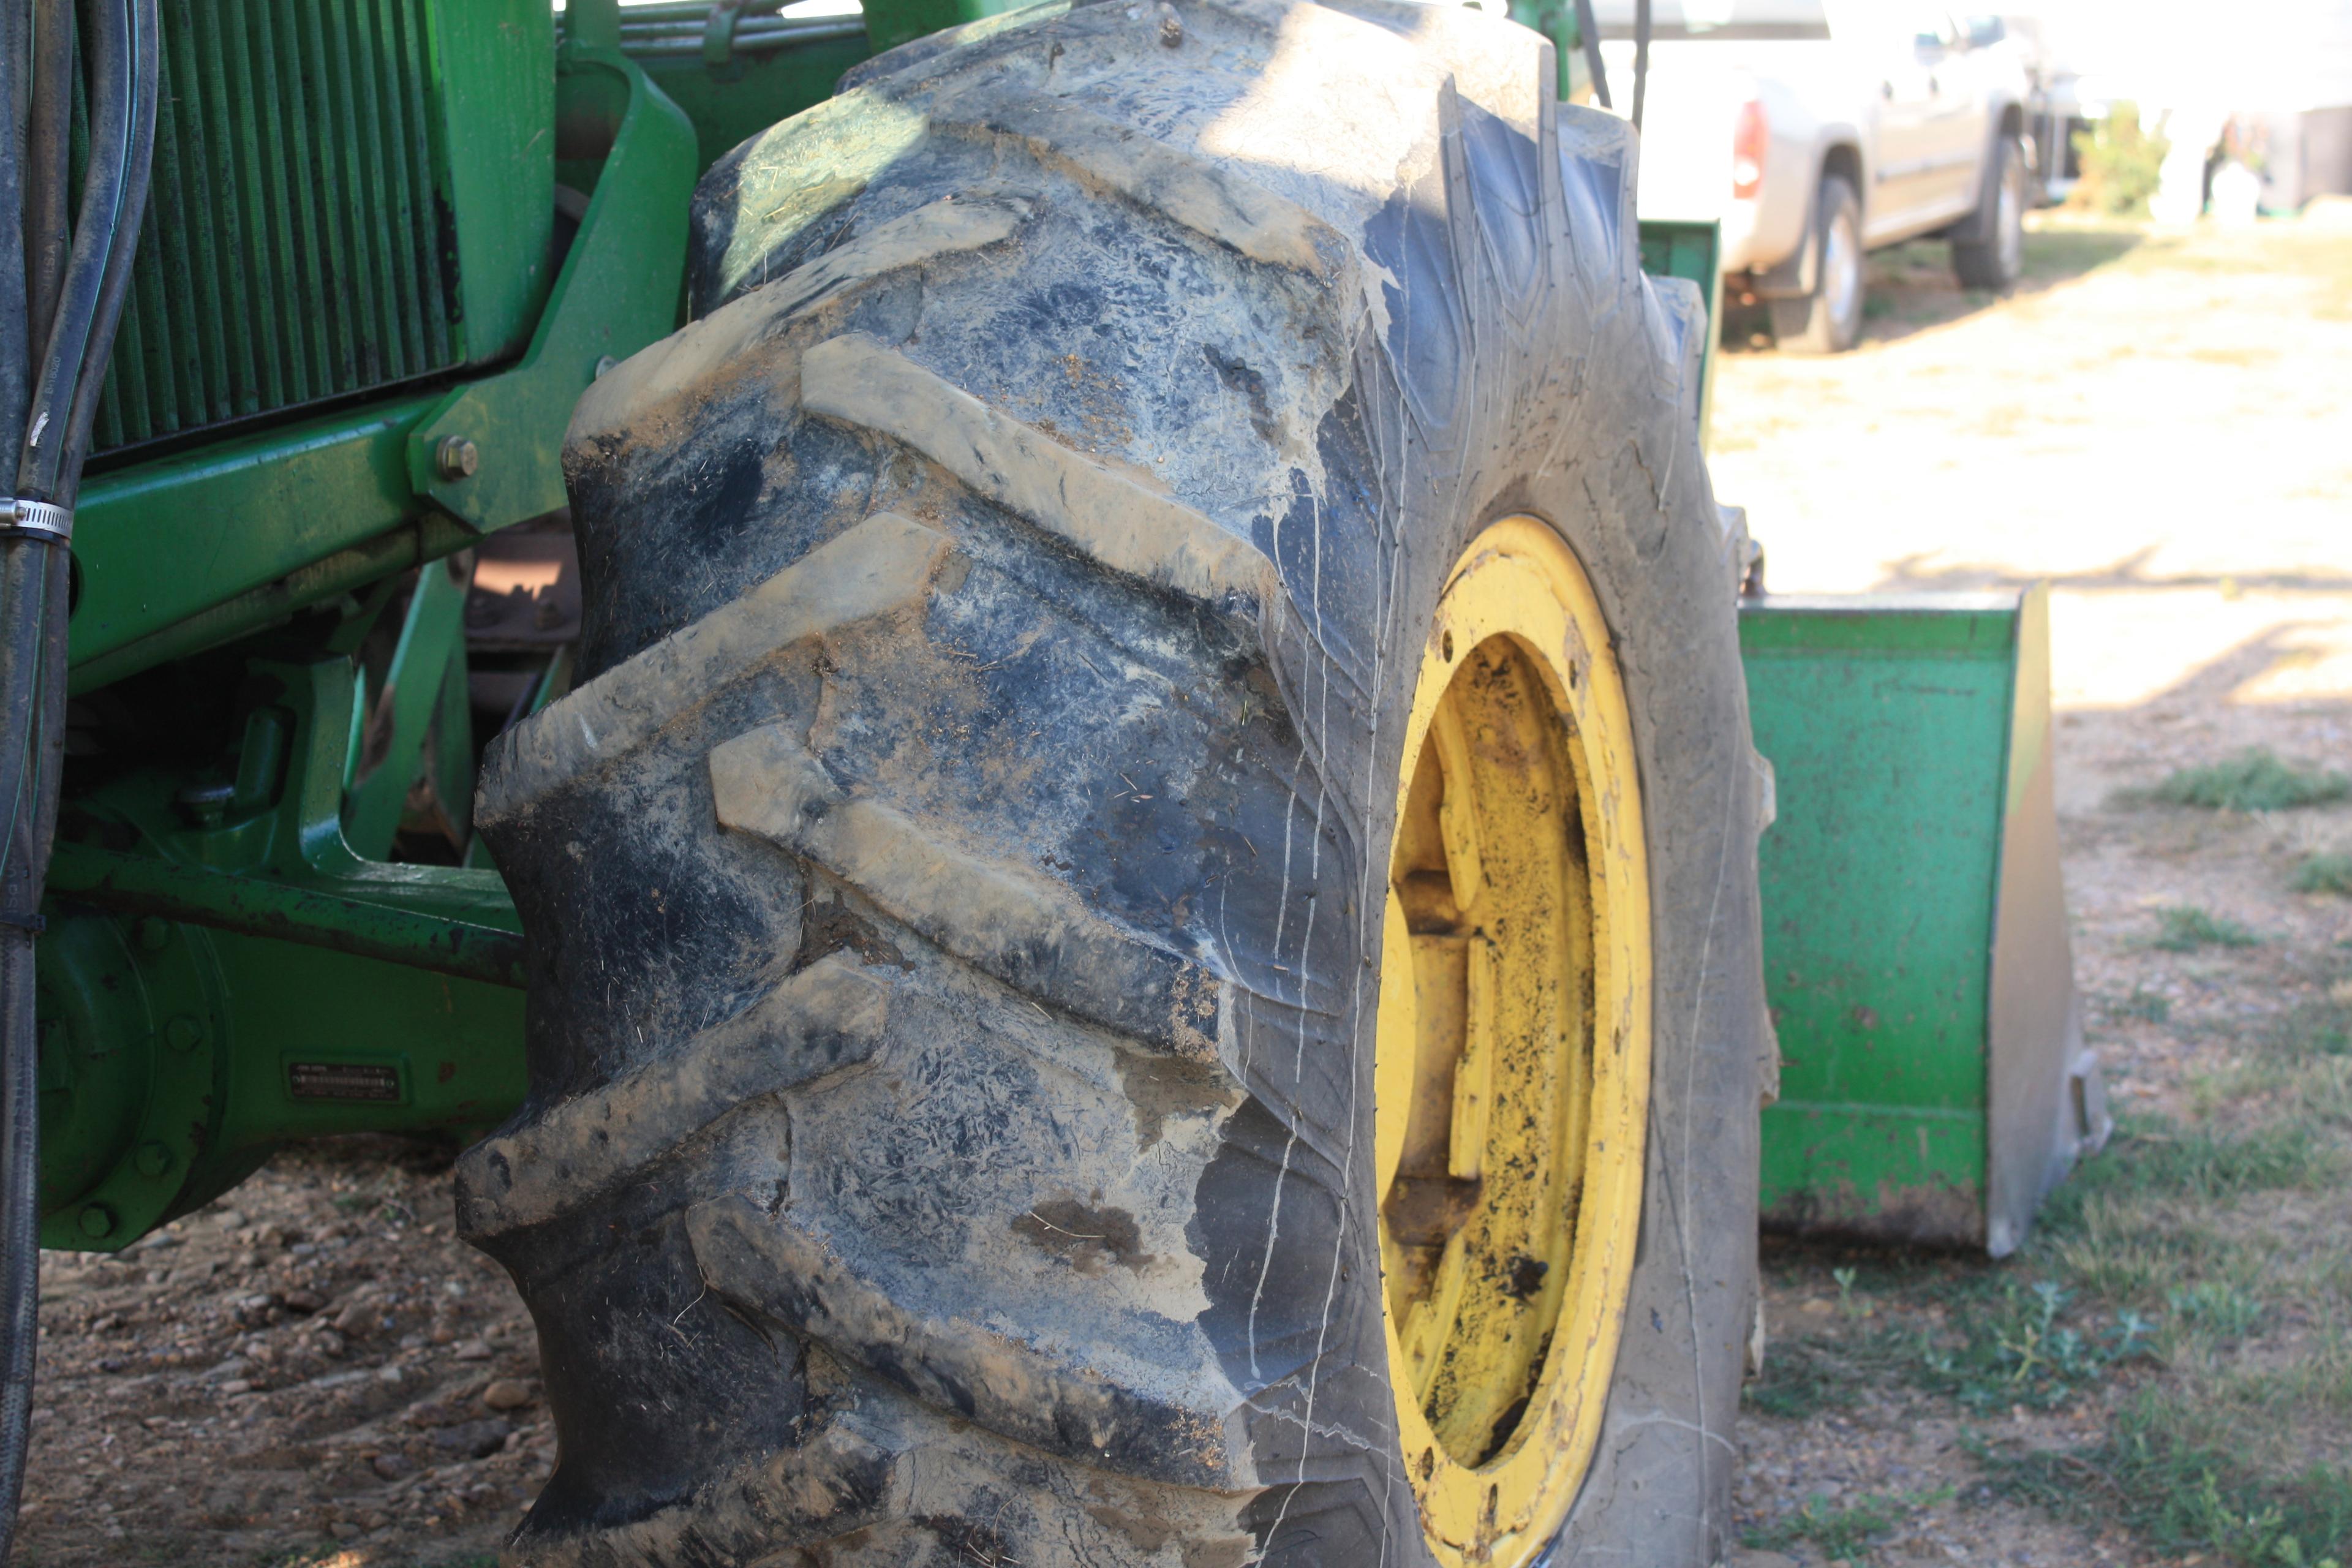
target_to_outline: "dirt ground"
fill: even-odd
[[[2242,234],[2108,232],[2048,224],[2031,239],[2027,284],[2007,300],[1958,293],[1934,247],[1878,258],[1867,342],[1835,361],[1738,348],[1725,354],[1713,416],[1717,494],[1748,508],[1780,591],[1979,587],[2052,580],[2061,812],[2079,981],[2126,1132],[2057,1200],[2033,1244],[2009,1264],[1780,1245],[1767,1248],[1769,1361],[1745,1412],[1738,1498],[1748,1563],[2306,1563],[2352,1542],[2352,1202],[2343,1174],[2352,1123],[2352,897],[2289,890],[2312,858],[2352,850],[2352,805],[2256,812],[2132,805],[2116,795],[2259,745],[2301,766],[2352,767],[2352,552],[2343,544],[2352,475],[2352,224],[2317,219]],[[364,1141],[289,1154],[223,1202],[115,1258],[45,1258],[41,1389],[18,1560],[45,1567],[155,1563],[396,1568],[488,1562],[553,1459],[530,1324],[499,1272],[452,1237],[446,1161]]]

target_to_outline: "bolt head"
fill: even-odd
[[[94,1203],[86,1205],[79,1211],[79,1228],[85,1237],[93,1240],[105,1237],[114,1230],[116,1224],[115,1215],[106,1205]]]
[[[151,1141],[140,1146],[135,1157],[136,1168],[142,1175],[151,1178],[162,1177],[172,1168],[174,1157],[171,1149],[163,1142]]]
[[[172,1018],[166,1026],[165,1036],[167,1043],[175,1050],[185,1052],[193,1049],[205,1041],[206,1032],[201,1022],[191,1016],[180,1015]]]
[[[471,439],[461,436],[452,435],[444,437],[437,446],[436,453],[436,468],[443,479],[457,480],[471,478],[480,466],[478,448]]]

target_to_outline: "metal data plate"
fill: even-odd
[[[1981,1247],[1999,1257],[2018,1246],[2042,1195],[2109,1128],[2095,1062],[2083,1045],[2059,863],[2051,760],[2046,595],[2038,588],[2020,594],[1764,597],[1743,605],[1741,630],[1756,745],[1775,769],[1779,819],[1759,843],[1767,987],[1782,1053],[1780,1099],[1763,1112],[1762,1209],[1769,1226],[1885,1240]]]

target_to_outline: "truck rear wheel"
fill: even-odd
[[[1839,353],[1851,349],[1859,340],[1864,316],[1865,272],[1860,200],[1851,182],[1843,174],[1825,174],[1817,195],[1817,226],[1809,242],[1816,247],[1815,288],[1809,296],[1769,302],[1776,343],[1786,352],[1811,354]]]
[[[1996,142],[1986,174],[1981,220],[1982,240],[1952,242],[1951,254],[1956,277],[1963,288],[1998,291],[2012,288],[2022,274],[2023,215],[2027,202],[2028,176],[2023,150],[2015,139],[2004,136]]]
[[[1753,1304],[1758,1098],[1770,1056],[1759,969],[1754,842],[1761,800],[1733,622],[1744,542],[1714,504],[1696,447],[1697,294],[1638,271],[1630,140],[1613,118],[1553,107],[1551,52],[1533,33],[1467,11],[1230,3],[1036,8],[905,47],[720,163],[697,195],[693,325],[601,379],[576,413],[566,452],[587,592],[581,686],[499,743],[479,814],[530,934],[530,1104],[460,1163],[460,1225],[512,1273],[536,1321],[561,1456],[515,1542],[525,1563],[1061,1565],[1713,1563],[1727,1535],[1732,1424]]]

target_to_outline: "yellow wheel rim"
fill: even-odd
[[[1592,1454],[1621,1331],[1640,1219],[1650,1049],[1650,931],[1640,788],[1622,678],[1596,598],[1576,559],[1545,524],[1517,516],[1489,527],[1454,567],[1421,665],[1403,753],[1387,912],[1376,1048],[1377,1162],[1388,1351],[1405,1459],[1431,1548],[1441,1563],[1516,1567],[1533,1559],[1563,1523]]]

